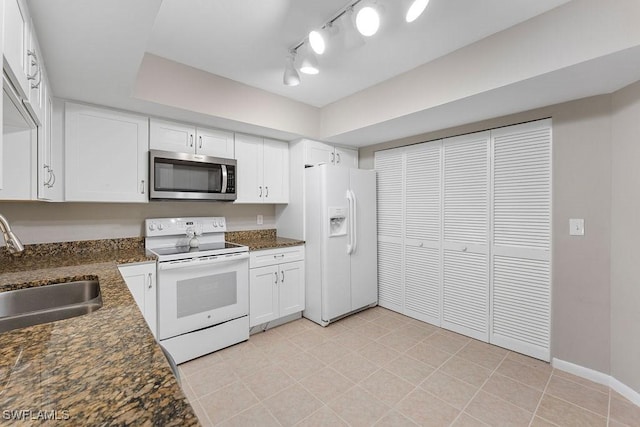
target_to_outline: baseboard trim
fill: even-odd
[[[596,383],[608,386],[615,391],[636,405],[640,407],[640,393],[631,388],[615,378],[607,374],[569,362],[555,358],[552,358],[552,366],[555,368],[583,378],[587,379]]]

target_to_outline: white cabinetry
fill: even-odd
[[[115,202],[147,202],[148,157],[147,153],[148,139],[148,117],[70,103],[66,103],[65,128],[65,200],[70,201]]]
[[[4,36],[4,46],[3,50],[4,64],[4,71],[9,77],[16,89],[20,98],[27,99],[30,85],[28,77],[31,69],[31,59],[27,54],[29,47],[30,21],[27,7],[23,0],[4,0],[4,18],[2,27]]]
[[[54,104],[50,91],[50,87],[47,78],[43,81],[43,89],[45,101],[44,106],[44,112],[42,124],[38,129],[38,138],[37,191],[38,199],[50,201],[62,201],[63,197],[63,192],[62,188],[64,180],[62,165],[62,138],[60,134],[62,125],[62,111],[54,111]]]
[[[330,164],[341,167],[358,168],[358,151],[355,149],[351,149],[339,146],[335,146],[322,142],[310,140],[303,140],[304,148],[304,164],[308,166],[320,164]]]
[[[299,246],[285,248],[265,250],[251,252],[250,257],[250,323],[251,327],[269,322],[304,310],[305,297],[304,292],[304,246]]]
[[[379,305],[413,317],[485,341],[549,361],[550,323],[551,120],[534,122],[399,148],[375,152],[375,165],[378,176],[378,237]]]
[[[202,128],[180,123],[172,122],[151,118],[150,121],[150,135],[149,148],[177,152],[184,152],[193,153],[216,157],[227,158],[234,158],[234,136],[232,132],[220,130]]]
[[[235,143],[235,149],[237,164],[237,198],[235,203],[268,203],[281,204],[289,202],[289,157],[288,144],[284,142],[250,135],[236,134]]]
[[[120,272],[154,336],[157,337],[157,314],[156,263],[154,262],[145,262],[147,263],[126,264],[118,266]]]

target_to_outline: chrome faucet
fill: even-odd
[[[12,232],[7,220],[1,213],[0,216],[0,231],[2,232],[4,239],[6,243],[7,250],[12,254],[16,254],[21,252],[24,250],[24,246],[16,235]]]

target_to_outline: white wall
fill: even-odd
[[[638,224],[640,220],[640,82],[630,86],[613,95],[612,138],[612,218],[611,251],[612,264],[611,275],[611,306],[612,375],[640,394],[640,251],[638,247],[640,240],[640,228]]]
[[[214,202],[160,202],[145,204],[69,203],[24,202],[0,202],[0,212],[8,219],[12,229],[24,244],[74,241],[144,236],[143,223],[145,218],[191,216],[226,216],[228,231],[268,228],[275,228],[275,205],[234,205],[230,203]],[[260,226],[256,224],[257,214],[264,215],[264,224]]]

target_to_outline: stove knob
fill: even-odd
[[[214,219],[212,223],[214,228],[217,228],[218,226],[218,224],[216,220]]]
[[[150,223],[148,227],[150,231],[154,231],[156,227],[154,223]]]
[[[162,223],[160,223],[157,225],[157,229],[160,231],[163,230],[164,226],[163,227]]]

